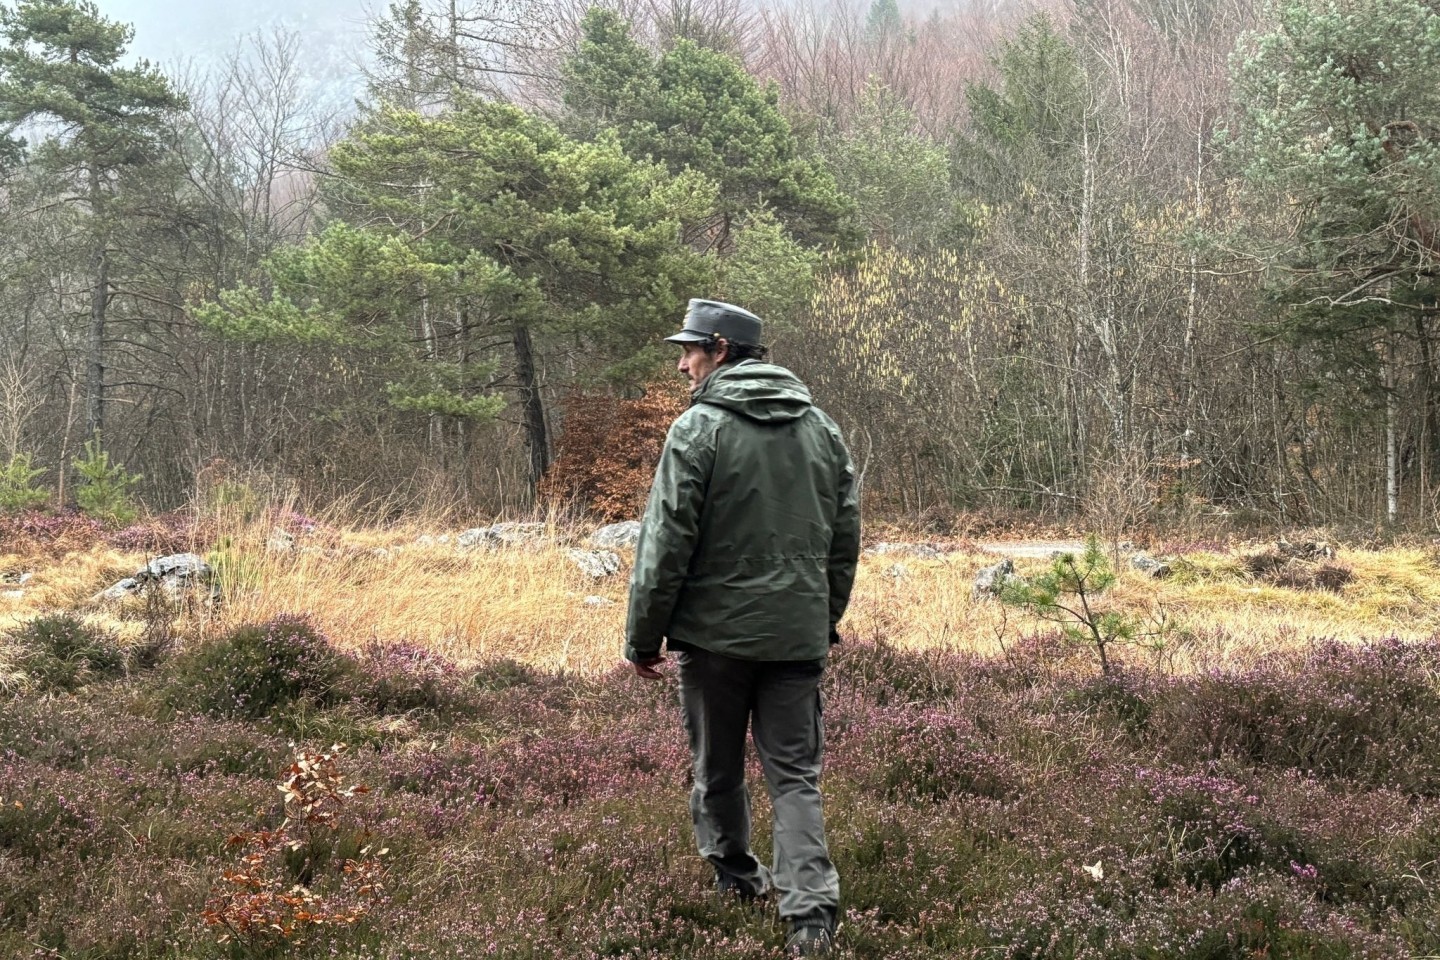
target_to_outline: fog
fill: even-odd
[[[353,0],[252,0],[248,3],[224,3],[204,0],[98,0],[101,13],[110,19],[133,24],[136,33],[131,52],[162,64],[185,59],[206,59],[232,51],[239,40],[258,31],[268,32],[276,28],[301,32],[315,47],[363,50],[367,4]]]

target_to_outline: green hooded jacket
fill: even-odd
[[[624,656],[634,662],[658,656],[663,640],[741,659],[769,661],[807,660],[825,658],[834,629],[848,604],[858,562],[860,525],[852,462],[836,424],[813,404],[808,390],[788,369],[748,359],[716,370],[696,389],[691,406],[670,428],[646,507],[632,574]]]

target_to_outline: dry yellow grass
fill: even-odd
[[[453,543],[424,543],[422,526],[389,529],[359,528],[301,538],[294,551],[267,550],[268,527],[237,529],[225,539],[231,546],[219,556],[226,597],[218,606],[197,605],[182,614],[181,632],[204,636],[283,614],[306,614],[341,646],[356,650],[374,642],[417,644],[464,663],[505,656],[544,668],[590,672],[607,670],[616,664],[624,625],[627,571],[597,584],[580,572],[555,541],[494,551],[459,551]],[[1176,667],[1246,661],[1261,653],[1323,637],[1350,639],[1385,636],[1418,637],[1440,632],[1440,579],[1434,558],[1421,550],[1345,551],[1339,559],[1357,578],[1337,593],[1283,589],[1251,582],[1234,555],[1196,554],[1184,559],[1174,579],[1157,583],[1127,570],[1107,601],[1135,614],[1164,614],[1172,638],[1169,664]],[[961,552],[936,560],[864,556],[853,602],[841,632],[860,639],[883,639],[903,649],[946,649],[992,653],[1045,625],[991,600],[973,601],[970,588],[977,570],[999,559],[989,553]],[[20,593],[0,587],[0,630],[48,610],[79,608],[95,623],[130,639],[145,629],[138,604],[96,605],[88,602],[95,592],[144,565],[145,555],[97,548],[29,568],[24,557],[0,555],[0,571],[28,569],[34,577]],[[1019,560],[1020,574],[1042,569],[1045,560]],[[586,605],[586,597],[600,597],[609,605]]]

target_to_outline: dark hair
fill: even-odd
[[[762,361],[768,358],[769,347],[756,344],[740,344],[727,342],[728,347],[724,365],[750,359]],[[711,337],[701,344],[703,350],[708,354],[714,354],[719,347],[718,338]]]

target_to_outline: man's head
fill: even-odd
[[[681,345],[684,350],[676,368],[689,379],[693,390],[721,365],[745,359],[763,359],[768,351],[760,343],[762,322],[755,314],[731,304],[701,299],[691,299],[682,331],[666,340]]]

